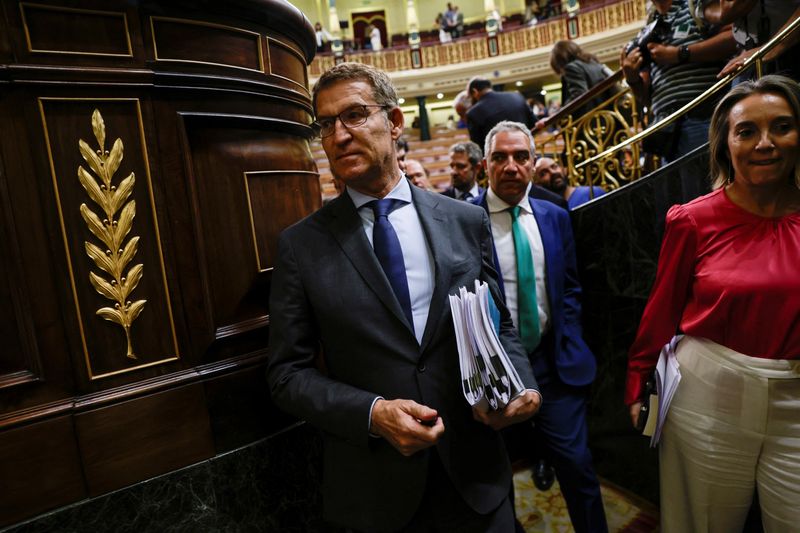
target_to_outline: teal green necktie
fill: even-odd
[[[512,231],[516,257],[517,275],[518,330],[524,347],[529,354],[537,347],[540,341],[540,335],[534,264],[530,245],[523,229],[519,223],[518,219],[521,207],[515,206],[509,210],[512,218]]]

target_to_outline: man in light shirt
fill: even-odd
[[[475,201],[489,213],[495,248],[495,259],[505,300],[529,357],[545,400],[534,421],[533,431],[537,442],[541,443],[545,456],[554,467],[576,532],[607,532],[607,527],[598,482],[587,443],[586,396],[596,373],[596,361],[582,338],[580,320],[580,287],[577,276],[574,240],[567,211],[550,203],[529,197],[535,156],[533,139],[526,125],[517,122],[503,121],[492,128],[486,137],[484,162],[489,180],[489,189]]]
[[[452,531],[480,533],[513,530],[512,502],[508,498],[512,470],[498,429],[531,418],[542,402],[531,368],[500,295],[492,259],[488,216],[478,207],[410,186],[398,166],[395,144],[405,125],[395,90],[386,73],[361,63],[340,63],[322,75],[311,93],[317,128],[333,175],[346,185],[344,193],[282,233],[271,285],[270,312],[270,350],[266,375],[275,404],[322,430],[325,450],[323,493],[325,519],[356,531]],[[485,413],[471,410],[463,395],[456,342],[448,298],[463,286],[474,286],[475,279],[485,281],[499,304],[501,319],[499,337],[527,389],[502,410]]]

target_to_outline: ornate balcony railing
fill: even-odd
[[[524,26],[502,32],[497,35],[499,55],[507,55],[547,46],[561,39],[574,38],[600,33],[646,19],[646,0],[621,0],[615,3],[580,12],[574,17],[563,15],[541,22],[534,26]],[[490,58],[487,36],[483,34],[464,38],[445,44],[425,44],[421,45],[422,67],[428,68],[459,64]],[[344,59],[372,65],[388,72],[394,72],[412,69],[410,48],[404,47],[376,52],[362,51],[346,53]],[[316,56],[309,67],[309,78],[317,78],[335,64],[335,57],[329,54]]]

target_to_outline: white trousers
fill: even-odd
[[[772,360],[747,356],[705,339],[686,336],[678,345],[677,356],[682,377],[668,414],[660,441],[661,527],[663,533],[741,532],[757,485],[764,528],[767,533],[800,531],[800,360]]]

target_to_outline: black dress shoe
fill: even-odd
[[[555,480],[555,472],[553,467],[543,459],[539,459],[534,466],[532,473],[534,484],[539,491],[546,491],[551,488]]]

